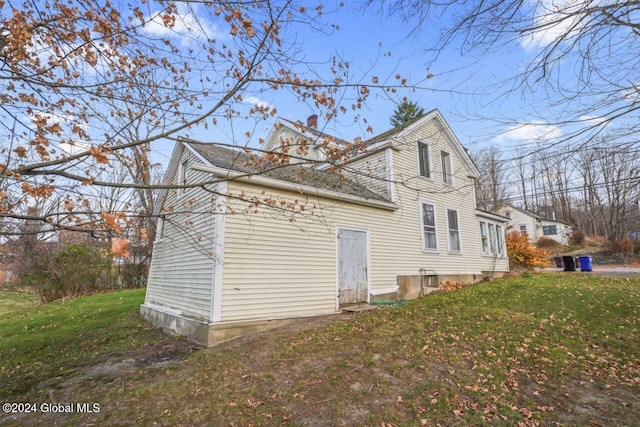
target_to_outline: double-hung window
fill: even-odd
[[[496,242],[497,250],[496,255],[500,256],[504,254],[504,245],[505,243],[503,238],[503,234],[502,227],[498,225],[496,225]]]
[[[423,245],[423,250],[433,251],[437,251],[436,223],[435,212],[435,207],[433,204],[421,202],[422,225]]]
[[[481,221],[480,224],[481,248],[483,255],[501,256],[505,256],[505,249],[504,230],[503,226],[488,222]]]
[[[158,216],[156,228],[155,243],[161,243],[164,237],[165,220],[165,216],[163,215],[159,217]]]
[[[185,186],[188,181],[188,159],[185,158],[180,164],[178,169],[178,186]],[[184,188],[177,188],[177,196],[180,197],[184,195],[187,189]]]
[[[422,142],[418,142],[419,161],[420,175],[427,178],[431,178],[431,166],[430,151],[430,147],[426,144]]]
[[[487,223],[485,222],[480,222],[481,247],[482,253],[485,254],[491,253],[489,251],[489,244],[487,228]]]
[[[453,252],[456,253],[461,252],[460,233],[459,223],[458,218],[458,211],[454,209],[447,208],[447,224],[448,234],[449,252]]]
[[[489,244],[490,254],[495,254],[496,252],[496,246],[495,235],[496,237],[495,230],[495,224],[490,224],[488,225],[489,229]]]
[[[441,163],[443,183],[449,185],[453,185],[453,169],[451,157],[450,153],[441,150]]]

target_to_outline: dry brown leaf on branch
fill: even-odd
[[[124,215],[122,214],[110,214],[104,211],[101,213],[107,226],[115,232],[116,233],[121,235],[122,231],[118,222],[120,219],[124,219]]]
[[[26,157],[27,151],[24,147],[20,146],[13,150],[18,156],[18,157],[22,158]]]
[[[108,155],[110,151],[107,147],[99,146],[93,146],[90,150],[90,155],[95,158],[96,162],[100,164],[109,164],[109,162]]]
[[[131,242],[130,240],[116,237],[111,239],[111,252],[115,255],[119,255],[127,258],[131,255],[128,251],[128,247],[130,246]]]

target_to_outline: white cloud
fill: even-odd
[[[587,124],[591,126],[604,126],[608,125],[608,121],[607,118],[599,116],[592,116],[584,115],[579,118],[581,122]]]
[[[87,123],[79,122],[73,115],[63,114],[54,114],[46,112],[36,111],[29,116],[32,129],[36,129],[36,123],[43,120],[46,121],[45,126],[50,126],[56,124],[60,125],[65,130],[68,135],[72,135],[71,128],[74,127],[78,127],[85,131],[88,127]],[[69,139],[64,142],[56,143],[49,141],[67,154],[72,154],[89,149],[90,145],[85,140],[79,139]]]
[[[218,31],[216,26],[205,17],[197,15],[197,6],[190,6],[180,3],[177,7],[178,13],[172,15],[175,19],[172,26],[165,25],[162,14],[156,13],[150,16],[146,17],[146,22],[144,28],[147,33],[163,37],[174,37],[187,36],[194,37],[198,39],[209,39],[220,38],[221,34]],[[186,38],[183,42],[187,43]]]
[[[632,102],[636,102],[640,101],[640,83],[636,84],[635,84],[631,87],[626,88],[620,91],[621,95],[621,96],[624,100]]]
[[[243,102],[258,106],[258,107],[263,108],[273,108],[270,104],[256,97],[253,96],[243,97]]]
[[[580,11],[596,5],[602,3],[602,0],[544,0],[536,3],[536,7],[533,11],[533,17],[531,26],[534,30],[523,35],[520,39],[521,46],[526,50],[534,50],[546,48],[560,39],[565,39],[578,31],[587,22],[581,21],[584,17]]]
[[[542,122],[529,122],[511,126],[494,139],[498,143],[509,142],[534,143],[554,139],[560,137],[563,133],[561,129],[555,126]]]

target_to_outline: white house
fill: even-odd
[[[572,227],[565,222],[553,219],[544,218],[532,212],[510,205],[504,205],[497,210],[497,213],[504,217],[508,218],[508,224],[513,229],[522,233],[527,233],[535,244],[541,237],[544,237],[552,239],[564,245],[568,245],[572,232]]]
[[[330,164],[333,150],[349,144],[317,130],[312,116],[305,126],[279,119],[264,145],[265,155],[187,140],[176,144],[165,182],[181,187],[164,190],[155,213],[161,217],[153,254],[146,297],[141,312],[146,319],[208,345],[225,340],[248,328],[260,328],[282,319],[338,313],[344,305],[391,298],[414,299],[444,279],[471,283],[509,270],[504,239],[506,218],[476,209],[474,187],[479,172],[437,109],[404,128],[389,131],[369,140],[343,164]],[[290,153],[295,159],[277,168],[277,151]],[[313,160],[303,164],[299,158]]]

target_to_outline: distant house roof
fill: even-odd
[[[546,218],[536,214],[530,211],[511,205],[504,205],[505,209],[507,207],[520,212],[524,214],[532,217],[539,220],[556,222],[571,226],[570,224],[564,221],[550,218]]]
[[[224,169],[243,173],[249,175],[258,175],[285,182],[318,188],[367,199],[389,202],[388,199],[370,190],[366,187],[345,177],[339,173],[296,164],[277,166],[257,155],[251,155],[245,151],[234,150],[214,144],[185,140],[184,143],[196,151],[213,166]]]

